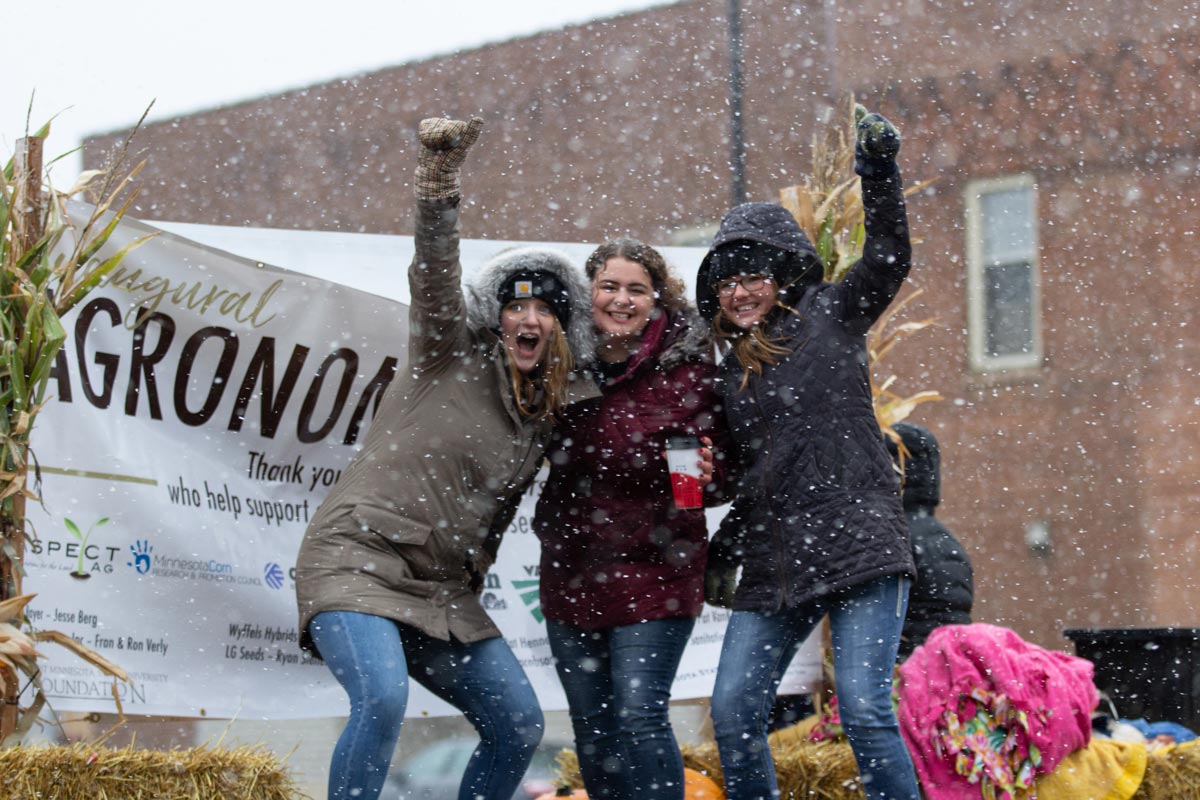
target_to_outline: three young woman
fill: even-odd
[[[588,796],[597,800],[683,799],[683,762],[668,717],[670,690],[684,648],[702,606],[707,537],[703,508],[676,509],[663,449],[669,436],[703,437],[703,483],[712,479],[712,439],[723,442],[726,430],[713,384],[714,368],[710,330],[686,299],[682,282],[670,272],[660,252],[637,241],[622,239],[602,245],[589,257],[585,269],[592,282],[592,316],[601,343],[592,369],[602,395],[568,405],[549,452],[550,474],[536,509],[534,528],[541,541],[540,594],[551,650],[568,701],[580,766]],[[716,466],[718,485],[723,467]]]
[[[749,202],[727,213],[698,275],[698,304],[730,351],[721,365],[720,384],[740,474],[735,503],[714,537],[708,564],[709,601],[734,608],[725,635],[712,702],[712,716],[729,800],[768,800],[779,795],[767,740],[767,720],[782,675],[800,645],[826,614],[830,617],[838,708],[869,800],[918,800],[914,769],[891,707],[890,690],[913,564],[897,479],[871,403],[865,333],[896,295],[910,268],[911,250],[900,174],[896,162],[900,135],[887,120],[858,107],[856,169],[861,178],[866,234],[863,257],[839,283],[824,282],[822,261],[789,212],[777,205]],[[734,574],[739,564],[742,572],[734,594]]]
[[[306,535],[296,569],[304,647],[319,651],[351,697],[351,715],[333,756],[330,798],[378,796],[403,719],[409,675],[465,712],[482,741],[463,779],[462,797],[502,798],[512,794],[542,733],[542,712],[523,671],[475,595],[550,436],[552,417],[563,416],[534,523],[542,543],[541,596],[552,651],[568,698],[584,783],[596,800],[683,796],[683,767],[667,715],[671,683],[703,597],[732,608],[711,705],[728,798],[746,800],[778,796],[765,729],[779,679],[802,641],[829,613],[841,715],[869,800],[916,800],[916,779],[890,704],[891,677],[913,565],[896,479],[872,409],[864,335],[899,290],[909,268],[911,251],[896,155],[900,136],[884,118],[867,114],[859,121],[856,170],[861,176],[867,235],[863,258],[839,284],[825,283],[819,257],[788,211],[772,204],[747,203],[728,212],[698,276],[698,305],[730,352],[720,368],[717,394],[707,335],[656,250],[625,240],[602,246],[588,261],[592,302],[565,257],[533,247],[504,253],[487,266],[466,301],[458,285],[458,168],[480,125],[439,120],[422,123],[408,368],[391,386],[361,451],[322,506]],[[728,425],[739,472],[737,499],[708,550],[702,510],[675,509],[662,452],[668,435],[724,437]],[[566,406],[571,356],[591,358],[591,325],[603,336],[594,373],[602,395]],[[714,469],[711,449],[702,458],[707,481]]]
[[[524,671],[476,596],[520,497],[539,468],[555,416],[565,406],[573,353],[586,361],[594,354],[588,285],[581,271],[558,252],[528,247],[503,252],[485,266],[465,297],[459,281],[459,166],[482,126],[480,121],[425,120],[420,127],[421,153],[416,178],[415,254],[408,273],[411,295],[407,365],[388,388],[361,450],[321,506],[306,532],[296,565],[302,646],[321,656],[350,696],[351,714],[333,754],[329,785],[330,800],[372,800],[380,793],[404,718],[410,677],[464,712],[482,739],[462,779],[461,798],[508,800],[516,789],[543,732],[543,713]]]

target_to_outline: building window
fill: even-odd
[[[1036,188],[1031,176],[1016,176],[1009,178],[973,182],[968,185],[966,198],[968,249],[968,328],[971,367],[979,372],[1039,366],[1042,359],[1038,257]]]

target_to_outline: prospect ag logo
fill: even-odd
[[[93,573],[112,574],[121,549],[120,545],[99,544],[91,541],[93,533],[100,527],[108,523],[109,518],[102,518],[90,524],[86,531],[71,520],[64,518],[64,525],[69,538],[32,539],[28,542],[27,551],[30,562],[50,569],[66,571],[75,579],[84,580],[90,578]]]
[[[529,610],[532,616],[540,623],[544,622],[544,616],[540,608],[539,591],[538,587],[539,583],[539,579],[532,579],[530,580],[516,580],[512,581],[513,586],[521,593],[519,595],[523,603]]]
[[[77,540],[79,544],[76,568],[70,574],[73,578],[86,579],[92,576],[84,570],[84,559],[90,537],[93,531],[98,527],[107,524],[110,520],[106,517],[99,519],[88,528],[86,534],[70,519],[64,517],[64,523],[70,535]]]

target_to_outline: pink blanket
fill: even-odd
[[[1091,662],[1064,653],[1049,651],[1026,642],[1008,628],[982,624],[942,626],[900,667],[899,721],[927,800],[961,800],[966,797],[1010,797],[1015,789],[1032,789],[1033,775],[1051,772],[1068,754],[1089,744],[1092,712],[1098,703]]]

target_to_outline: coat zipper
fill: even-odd
[[[776,547],[777,564],[780,595],[779,608],[789,607],[790,602],[790,593],[785,566],[786,551],[781,523],[775,508],[775,499],[770,477],[772,473],[769,469],[764,472],[764,485],[767,490],[766,499],[772,522]],[[775,458],[773,431],[763,411],[758,391],[759,379],[755,377],[752,386],[756,409],[767,435],[770,460]]]

